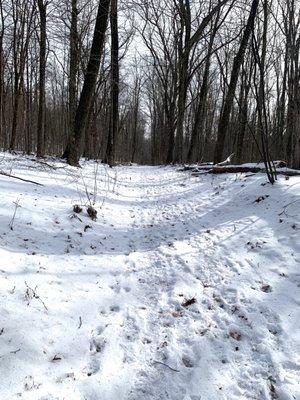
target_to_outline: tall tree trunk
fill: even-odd
[[[4,113],[4,54],[3,43],[5,28],[4,24],[5,22],[3,10],[3,5],[1,1],[0,4],[0,19],[1,23],[0,38],[0,149],[2,144],[3,146],[4,140],[4,134],[6,134],[4,131],[4,123],[3,125],[4,119],[3,117]]]
[[[189,63],[190,65],[190,55],[193,48],[199,41],[209,23],[213,18],[215,14],[219,12],[222,6],[226,4],[228,0],[223,0],[213,7],[203,20],[193,35],[191,34],[192,22],[190,4],[190,0],[179,0],[179,8],[181,19],[181,37],[179,41],[179,67],[178,110],[176,135],[175,148],[175,152],[173,162],[182,162],[183,158],[183,147],[184,123],[188,89],[190,78]]]
[[[110,24],[111,26],[111,71],[110,75],[111,83],[110,115],[109,132],[105,160],[111,167],[115,161],[116,149],[116,145],[119,126],[119,48],[118,25],[118,0],[111,0]]]
[[[68,158],[71,144],[74,139],[74,122],[76,110],[77,102],[77,84],[79,65],[79,49],[78,26],[78,17],[77,0],[72,0],[71,5],[71,14],[70,37],[70,48],[69,69],[69,73],[68,90],[69,94],[68,113],[68,140],[67,145],[62,158]]]
[[[199,154],[199,150],[200,142],[200,137],[203,133],[204,126],[205,122],[205,114],[207,98],[208,91],[209,85],[209,77],[210,71],[212,50],[215,37],[218,29],[218,25],[220,12],[218,12],[213,28],[210,38],[206,59],[205,66],[202,83],[199,96],[198,105],[195,112],[195,119],[192,131],[191,139],[187,157],[187,162],[189,163],[193,162],[196,154]]]
[[[31,153],[32,149],[32,114],[33,116],[32,109],[33,109],[32,104],[33,92],[32,88],[33,84],[33,70],[29,68],[29,62],[27,62],[26,71],[26,82],[27,86],[26,89],[26,154],[28,155]]]
[[[288,104],[287,111],[286,142],[286,160],[291,167],[300,168],[300,89],[300,45],[299,22],[299,18],[296,9],[296,2],[293,0],[287,0],[285,33],[287,42],[286,44],[288,52]]]
[[[136,79],[134,93],[133,115],[133,129],[132,144],[131,163],[134,163],[136,159],[136,154],[138,142],[138,126],[139,106],[139,100],[141,87],[140,86],[140,79],[137,77]]]
[[[288,68],[288,50],[286,47],[285,52],[286,52],[284,60],[284,67],[282,84],[282,88],[280,96],[278,103],[277,115],[276,144],[276,152],[281,160],[285,157],[284,143],[283,139],[284,137],[284,133],[286,125],[286,106],[287,90]]]
[[[44,0],[38,0],[38,6],[40,18],[40,22],[39,55],[39,101],[38,110],[37,133],[37,157],[43,157],[45,152],[45,90],[46,68],[46,43],[47,39],[46,32],[46,20],[47,2],[44,2]]]
[[[243,153],[244,141],[246,130],[248,118],[248,107],[250,87],[250,82],[247,81],[251,79],[251,71],[249,77],[247,76],[247,72],[245,72],[245,77],[241,85],[242,85],[241,89],[242,93],[241,100],[239,115],[238,133],[237,137],[236,154],[236,160],[238,164],[242,163],[243,157]]]
[[[179,45],[179,72],[178,77],[179,81],[178,92],[178,103],[177,107],[178,111],[177,120],[177,124],[174,159],[173,162],[182,162],[183,154],[183,145],[184,125],[185,113],[189,80],[189,69],[190,53],[191,49],[190,45],[191,31],[191,19],[190,0],[179,0],[179,7],[181,26]]]
[[[255,59],[255,73],[257,65],[259,69],[259,88],[257,88],[256,80],[254,84],[257,100],[258,128],[260,139],[261,139],[263,160],[268,178],[271,184],[274,184],[276,179],[276,173],[274,173],[270,155],[269,142],[269,129],[266,100],[265,77],[267,46],[268,20],[268,0],[264,0],[263,9],[264,13],[263,20],[262,50],[260,56],[257,43],[253,35],[253,51]]]
[[[14,150],[15,146],[16,139],[17,133],[17,126],[19,110],[20,92],[19,81],[19,77],[18,72],[15,72],[14,82],[13,107],[12,126],[11,133],[9,149],[10,151]]]
[[[294,150],[293,159],[292,163],[292,167],[296,169],[300,169],[300,95],[298,95],[297,104],[296,114],[295,118],[296,120],[295,127],[295,131]],[[300,90],[300,84],[298,90],[299,92]]]
[[[291,166],[296,169],[300,169],[300,68],[299,59],[300,41],[300,37],[299,37],[295,51],[294,70],[293,89],[293,93],[291,101],[292,104],[291,109],[291,118],[288,122],[291,126],[288,138],[288,160]]]
[[[0,148],[4,142],[4,128],[3,124],[4,98],[4,67],[3,46],[3,35],[1,31],[0,34]]]
[[[110,3],[110,0],[99,0],[99,3],[94,32],[90,56],[85,76],[84,82],[75,116],[74,127],[74,133],[70,145],[70,150],[68,156],[68,163],[74,166],[78,166],[81,153],[81,143],[84,136],[87,119],[92,101],[95,88],[105,41],[105,35],[107,27]]]
[[[166,161],[165,159],[166,164],[171,164],[173,161],[174,150],[175,140],[175,130],[176,128],[174,120],[175,120],[175,105],[171,100],[171,104],[169,106],[165,103],[165,114],[166,122],[167,144],[167,152]],[[164,101],[167,102],[167,99]]]
[[[11,152],[15,147],[17,135],[20,101],[23,87],[24,87],[24,74],[26,63],[26,56],[28,53],[29,42],[33,31],[32,27],[35,19],[36,9],[35,3],[22,3],[24,6],[21,13],[19,8],[20,4],[12,2],[13,13],[12,11],[13,26],[12,51],[13,61],[13,112],[11,134],[9,148]]]
[[[222,112],[220,118],[218,128],[217,140],[215,148],[214,157],[214,163],[218,163],[222,161],[224,145],[227,132],[236,89],[237,84],[240,70],[241,66],[243,62],[247,46],[248,46],[249,39],[254,29],[254,24],[259,4],[259,0],[253,0],[249,16],[243,35],[238,52],[235,56],[231,73],[231,77],[227,93],[225,99]]]

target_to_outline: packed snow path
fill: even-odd
[[[282,178],[271,188],[264,176],[226,175],[215,177],[205,175],[195,178],[174,168],[152,167],[119,167],[113,170],[87,162],[81,171],[55,162],[55,169],[28,159],[5,154],[1,162],[1,170],[45,184],[41,187],[0,176],[0,235],[1,239],[0,256],[0,400],[171,400],[300,399],[299,331],[300,247],[299,238],[300,178]],[[96,199],[97,221],[89,220],[84,206],[81,214],[75,215],[72,210],[74,204],[87,205]]]

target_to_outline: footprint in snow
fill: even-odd
[[[116,285],[110,285],[110,288],[117,294],[121,293],[120,292],[120,288],[119,283],[114,284]]]
[[[110,307],[110,311],[113,312],[119,312],[120,311],[120,307],[117,305],[113,305]]]
[[[182,357],[182,361],[185,367],[188,368],[192,368],[194,367],[194,363],[193,362],[188,356],[184,355]]]
[[[100,369],[100,363],[98,359],[94,358],[92,358],[87,368],[86,367],[86,372],[88,376],[91,376],[97,373]]]
[[[132,342],[138,339],[140,331],[140,329],[137,323],[135,318],[130,316],[127,316],[125,326],[125,336],[128,341]]]
[[[92,337],[90,341],[90,351],[92,355],[103,352],[104,349],[106,344],[106,339],[103,335],[105,328],[104,326],[98,326],[92,333],[93,336]]]
[[[90,344],[90,353],[94,355],[98,353],[102,353],[104,349],[106,344],[106,340],[105,338],[100,336],[101,337],[95,337],[91,339]]]

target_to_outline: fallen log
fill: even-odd
[[[230,173],[248,173],[250,172],[255,173],[264,172],[262,168],[257,167],[229,166],[215,166],[208,172],[213,174]]]
[[[197,164],[197,166],[193,165],[186,165],[178,170],[181,172],[184,172],[191,171],[195,172],[196,170],[201,168],[202,169],[209,169],[213,167],[213,163],[200,163],[202,164]]]
[[[194,176],[199,176],[206,173],[211,174],[235,173],[266,173],[265,169],[260,167],[240,166],[236,166],[214,166],[209,168],[200,166],[193,169],[191,175]],[[278,175],[291,176],[300,176],[300,171],[288,169],[277,169],[276,172]]]

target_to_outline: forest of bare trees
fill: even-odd
[[[40,158],[47,154],[66,158],[71,165],[77,165],[81,156],[103,160],[110,165],[121,162],[155,164],[213,162],[218,163],[233,153],[235,163],[262,161],[269,166],[274,159],[284,160],[292,167],[300,169],[300,3],[296,0],[112,0],[0,0],[0,145],[4,150],[34,153]]]

